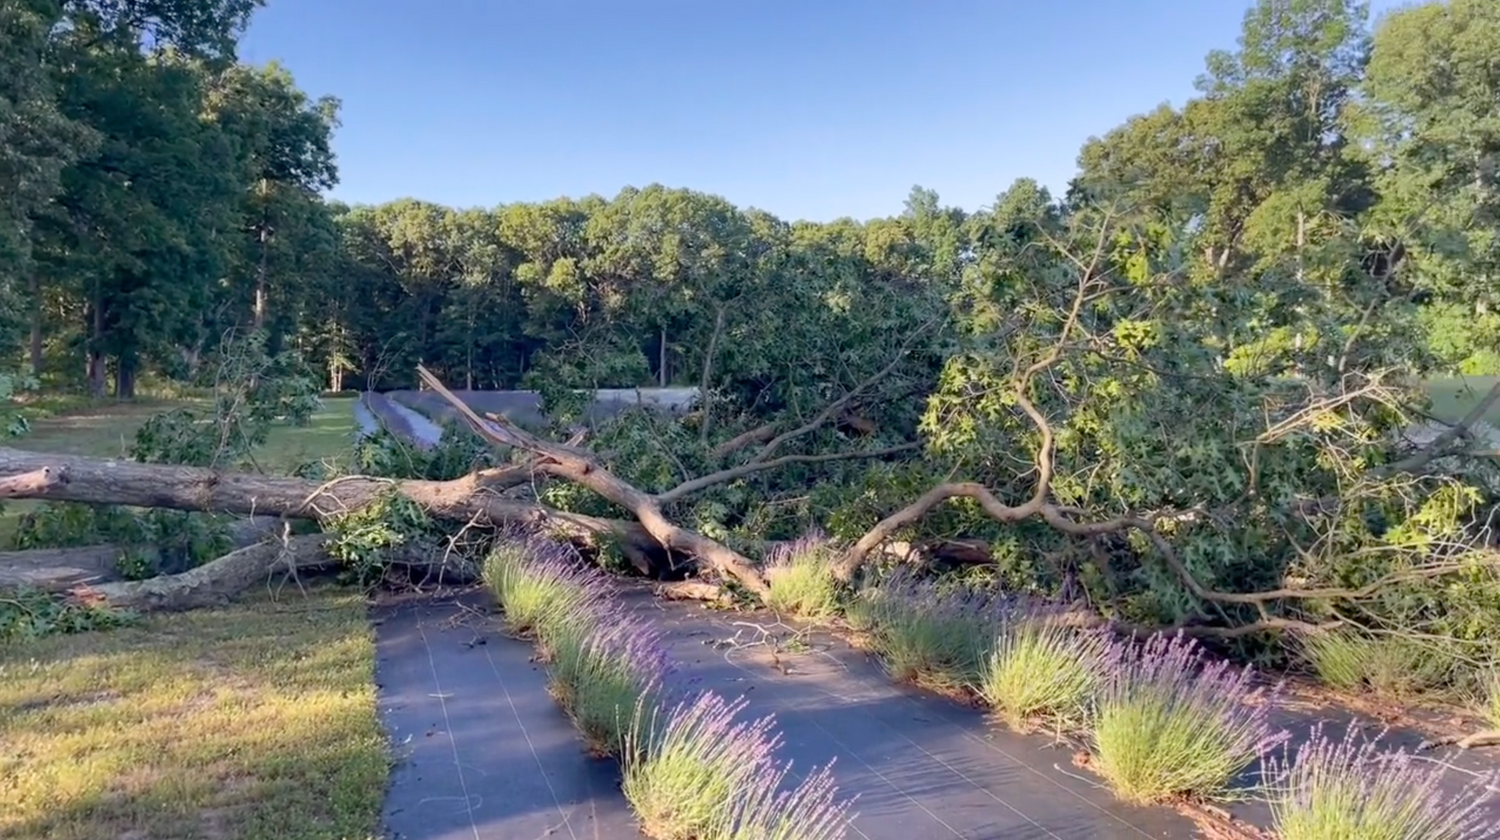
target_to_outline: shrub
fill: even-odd
[[[1228,661],[1205,662],[1197,645],[1180,634],[1157,636],[1137,648],[1126,650],[1103,682],[1093,722],[1094,767],[1122,799],[1138,803],[1157,802],[1180,796],[1208,799],[1227,795],[1235,776],[1286,737],[1285,732],[1273,736],[1268,722],[1270,705],[1251,685],[1251,669],[1231,670]]]
[[[822,537],[809,535],[780,547],[768,558],[765,573],[769,589],[766,605],[775,610],[808,619],[825,619],[837,614],[840,608],[840,585],[832,570],[836,555],[833,547]]]
[[[747,704],[743,698],[732,703],[709,691],[679,704],[662,717],[638,707],[623,760],[623,791],[641,822],[643,833],[658,840],[840,840],[849,822],[848,804],[839,802],[829,767],[819,768],[794,787],[785,785],[792,766],[777,766],[773,755],[781,740],[773,734],[774,718],[770,716],[751,721],[737,719]]]
[[[704,692],[692,701],[679,703],[661,720],[654,711],[648,717],[639,706],[623,756],[622,790],[641,822],[644,832],[657,840],[703,840],[715,824],[722,825],[732,800],[751,788],[756,777],[774,773],[772,753],[778,742],[771,734],[772,720],[769,716],[750,722],[736,720],[747,704],[743,698],[731,704],[712,692]]]
[[[645,624],[618,610],[601,610],[562,626],[553,635],[550,691],[574,723],[591,754],[602,757],[620,754],[631,725],[633,711],[660,685],[671,669],[658,633]]]
[[[791,790],[783,790],[784,781],[791,768],[789,764],[771,777],[765,777],[732,799],[729,807],[720,812],[705,835],[710,840],[840,840],[845,836],[851,819],[850,803],[839,801],[830,766],[820,768]]]
[[[1003,622],[975,690],[1001,720],[1016,731],[1031,731],[1043,725],[1072,729],[1086,724],[1086,716],[1102,675],[1112,664],[1118,650],[1104,630],[1083,630],[1067,626],[1043,609],[1028,609],[1017,612]]]
[[[999,605],[989,595],[972,589],[940,587],[902,572],[877,587],[866,589],[851,607],[851,625],[868,633],[872,645],[893,679],[920,684],[940,691],[955,692],[976,683],[994,635]]]
[[[1294,758],[1268,761],[1268,775],[1273,779],[1270,801],[1275,829],[1282,840],[1472,840],[1500,837],[1500,828],[1484,818],[1482,787],[1477,784],[1457,797],[1453,790],[1443,790],[1444,767],[1439,764],[1418,764],[1405,752],[1377,754],[1375,741],[1357,739],[1358,724],[1351,724],[1343,740],[1335,742],[1323,735],[1321,723],[1314,730],[1311,739],[1297,748]]]
[[[1366,688],[1391,697],[1403,697],[1429,690],[1441,685],[1451,673],[1451,659],[1415,641],[1392,635],[1371,635],[1355,630],[1338,629],[1328,632],[1311,634],[1300,640],[1303,654],[1321,681],[1334,688],[1349,691],[1357,691]]]
[[[486,560],[483,571],[484,581],[495,595],[503,610],[506,627],[515,634],[537,638],[550,653],[552,637],[590,614],[591,608],[602,602],[601,579],[596,571],[575,563],[563,547],[539,540],[508,537],[498,541]]]

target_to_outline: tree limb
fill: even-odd
[[[64,471],[48,466],[44,466],[24,473],[0,478],[0,498],[13,498],[33,496],[65,481],[66,477]]]
[[[434,375],[420,364],[416,370],[422,381],[445,400],[481,435],[494,444],[513,447],[538,455],[537,472],[568,480],[592,490],[605,499],[631,512],[647,532],[666,550],[680,552],[699,559],[720,573],[733,578],[760,597],[768,591],[765,583],[748,559],[716,541],[676,525],[666,518],[657,499],[620,479],[597,462],[593,457],[539,438],[508,423],[486,422],[456,396]]]

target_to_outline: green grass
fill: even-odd
[[[264,596],[227,608],[149,617],[138,626],[105,632],[50,637],[0,648],[0,776],[4,789],[0,835],[17,840],[99,840],[103,838],[212,838],[216,840],[362,840],[376,834],[389,765],[387,744],[378,723],[373,675],[374,647],[363,598],[345,590],[318,587],[275,603]]]
[[[1087,714],[1099,683],[1099,676],[1109,664],[1109,640],[1101,633],[1068,627],[1042,614],[1022,614],[1004,623],[984,667],[976,691],[998,718],[1015,731],[1030,732],[1045,727],[1061,730],[1086,727]]]
[[[153,415],[178,408],[207,409],[210,403],[204,399],[167,399],[144,398],[132,401],[103,400],[95,401],[66,397],[26,403],[26,411],[31,418],[31,432],[5,444],[22,450],[103,458],[125,458],[137,430]],[[286,472],[305,462],[339,458],[352,452],[355,427],[352,397],[325,397],[322,410],[314,414],[308,426],[274,426],[266,445],[256,454],[258,465],[269,473]],[[21,517],[41,503],[27,500],[7,501],[0,509],[0,547],[9,547]]]
[[[1427,384],[1432,403],[1432,415],[1448,422],[1457,422],[1478,403],[1500,378],[1495,376],[1464,376],[1460,377],[1439,377],[1429,380]],[[1500,427],[1500,404],[1490,408],[1481,419]]]

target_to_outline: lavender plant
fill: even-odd
[[[1350,691],[1368,689],[1392,697],[1404,697],[1430,690],[1441,685],[1450,675],[1452,660],[1415,641],[1395,635],[1372,635],[1353,630],[1338,629],[1304,636],[1300,644],[1304,656],[1322,682],[1334,688]]]
[[[827,619],[840,611],[840,585],[832,569],[837,556],[832,545],[820,534],[810,534],[777,548],[768,558],[765,569],[769,592],[766,602],[771,609],[807,619]]]
[[[575,620],[556,629],[552,638],[551,692],[574,723],[592,754],[602,756],[620,755],[630,730],[634,712],[646,698],[652,697],[672,670],[659,633],[646,624],[617,609],[597,607],[579,614]]]
[[[1027,733],[1043,725],[1061,729],[1083,727],[1102,674],[1113,663],[1119,652],[1105,631],[1073,628],[1059,622],[1051,609],[1026,606],[1007,616],[985,661],[976,691],[998,718],[1013,729]]]
[[[968,588],[944,588],[902,572],[861,593],[849,610],[851,625],[866,632],[893,679],[912,682],[942,691],[957,691],[976,682],[990,648],[1002,604],[988,594]]]
[[[1269,723],[1270,699],[1252,685],[1251,669],[1232,669],[1227,661],[1207,661],[1195,643],[1181,634],[1157,636],[1137,648],[1125,650],[1102,683],[1093,721],[1093,766],[1122,799],[1139,803],[1158,802],[1183,795],[1204,800],[1229,796],[1235,776],[1288,737],[1285,732],[1274,733]]]
[[[487,558],[483,570],[483,579],[500,603],[508,629],[517,635],[537,638],[550,653],[552,646],[551,639],[565,627],[573,625],[603,601],[602,580],[596,570],[576,564],[563,547],[537,539],[506,537],[499,540]]]
[[[1379,752],[1377,740],[1360,738],[1358,725],[1351,722],[1342,741],[1325,737],[1321,723],[1315,728],[1309,741],[1267,763],[1271,786],[1270,804],[1276,831],[1281,840],[1493,840],[1500,837],[1500,825],[1484,814],[1487,796],[1484,783],[1474,783],[1465,791],[1443,790],[1443,765],[1419,763],[1407,752]]]
[[[692,700],[678,703],[663,716],[638,706],[622,757],[622,790],[640,820],[643,831],[656,840],[711,840],[714,826],[723,827],[733,800],[755,789],[756,781],[775,775],[773,753],[780,739],[772,733],[773,720],[770,716],[747,722],[737,719],[747,704],[743,698],[731,703],[711,692],[703,692]]]
[[[794,787],[786,789],[785,780],[792,770],[789,763],[773,775],[758,777],[749,788],[732,797],[729,808],[721,809],[704,835],[707,840],[840,840],[845,837],[852,818],[850,809],[853,802],[839,800],[830,765],[817,769]]]

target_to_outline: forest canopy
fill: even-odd
[[[1076,177],[1061,196],[1026,178],[1004,187],[990,206],[964,211],[918,186],[893,218],[795,223],[700,192],[651,184],[599,195],[459,210],[410,198],[351,208],[325,197],[336,181],[337,99],[308,97],[283,66],[239,63],[233,47],[257,3],[247,0],[0,0],[0,339],[16,369],[45,388],[132,397],[143,378],[189,381],[204,374],[226,333],[257,333],[270,353],[295,357],[333,390],[415,388],[419,364],[455,389],[535,388],[557,403],[574,387],[698,386],[704,404],[683,424],[628,417],[588,443],[609,467],[697,531],[740,547],[818,527],[854,545],[851,564],[883,540],[968,541],[1014,585],[1104,604],[1131,622],[1256,627],[1347,618],[1426,625],[1463,638],[1493,638],[1500,594],[1493,565],[1475,565],[1476,538],[1500,484],[1462,426],[1415,454],[1401,432],[1427,415],[1426,379],[1447,374],[1500,375],[1500,67],[1500,5],[1488,0],[1429,1],[1369,22],[1365,5],[1347,0],[1260,0],[1246,15],[1238,46],[1210,54],[1192,100],[1136,116],[1082,145]],[[806,452],[870,455],[814,460],[688,489],[690,475],[768,461],[789,433]],[[548,490],[547,503],[593,515],[618,515],[619,504]],[[1343,595],[1338,609],[1278,593],[1288,580]]]

